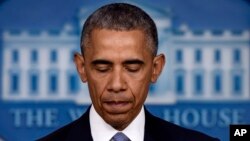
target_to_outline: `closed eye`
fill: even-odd
[[[125,69],[129,71],[130,72],[138,72],[141,68],[142,65],[140,64],[129,64],[125,66]]]
[[[95,71],[96,70],[99,72],[106,72],[110,70],[110,65],[106,64],[97,64],[99,65],[95,65],[94,69],[95,67]]]
[[[95,60],[91,63],[95,70],[97,70],[99,72],[103,73],[109,71],[111,69],[112,63],[109,61],[100,59],[96,59],[98,60]]]
[[[144,64],[145,63],[141,60],[137,59],[129,59],[131,60],[126,60],[123,64],[126,70],[130,72],[137,72],[141,69]]]

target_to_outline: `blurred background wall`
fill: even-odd
[[[246,0],[170,0],[160,1],[130,0],[125,2],[137,5],[150,14],[157,24],[159,37],[159,51],[167,56],[167,64],[163,73],[157,83],[151,85],[146,105],[152,113],[164,119],[188,128],[195,129],[225,141],[229,140],[229,124],[250,124],[250,61],[250,2]],[[0,136],[0,140],[9,140],[13,141],[24,140],[34,140],[70,122],[80,116],[90,104],[89,96],[86,84],[81,83],[74,66],[72,56],[74,52],[79,51],[80,34],[82,26],[88,15],[102,5],[113,2],[122,2],[120,1],[106,1],[76,0],[72,1],[62,0],[21,0],[0,0],[0,7]]]

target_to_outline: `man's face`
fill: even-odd
[[[90,95],[93,105],[98,114],[109,124],[118,130],[122,130],[127,127],[138,114],[140,111],[147,96],[150,83],[155,82],[158,76],[155,63],[155,59],[146,45],[146,39],[144,34],[145,33],[139,30],[123,31],[119,31],[104,29],[92,31],[90,39],[90,46],[85,48],[84,58],[79,55],[75,59],[76,65],[82,80],[88,84]],[[164,60],[164,57],[160,57]],[[80,60],[80,63],[76,62]]]

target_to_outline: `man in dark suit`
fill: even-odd
[[[138,7],[129,4],[119,3],[114,3],[102,7],[89,16],[83,27],[81,41],[81,54],[76,53],[74,59],[78,72],[82,81],[87,82],[92,103],[89,109],[78,119],[47,136],[38,140],[67,141],[130,141],[199,141],[213,141],[218,140],[202,133],[181,127],[165,121],[150,114],[143,105],[147,96],[150,84],[156,82],[165,64],[165,58],[163,54],[157,54],[158,39],[156,26],[151,17]]]

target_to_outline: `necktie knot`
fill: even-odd
[[[117,133],[112,137],[110,141],[131,141],[124,133],[120,132]]]

